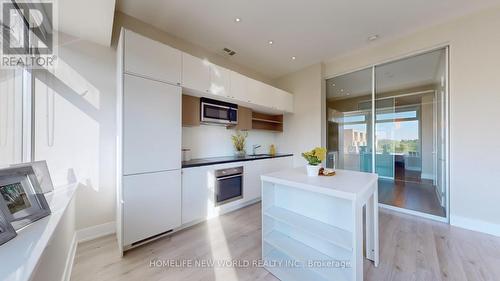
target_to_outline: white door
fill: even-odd
[[[181,51],[128,30],[125,30],[124,51],[124,66],[125,72],[134,74],[173,84],[180,85],[181,79],[181,68],[182,64]]]
[[[230,91],[231,81],[231,74],[229,70],[211,63],[210,68],[210,93],[212,94],[229,98],[235,98]]]
[[[181,165],[181,87],[129,75],[124,75],[123,128],[123,175],[180,169]]]
[[[183,87],[200,92],[208,93],[210,89],[210,64],[207,60],[203,60],[185,53],[182,53],[182,83]]]
[[[133,243],[173,229],[181,225],[181,170],[175,170],[173,171],[126,176],[123,177],[123,245],[129,245]]]

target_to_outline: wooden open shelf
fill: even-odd
[[[252,115],[252,129],[265,130],[275,131],[282,132],[283,130],[283,115],[270,115],[261,113],[253,112]]]

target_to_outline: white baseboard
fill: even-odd
[[[113,222],[110,222],[90,227],[82,229],[76,231],[76,236],[78,244],[79,243],[88,241],[92,240],[108,235],[115,233],[116,233],[116,224],[113,220]]]
[[[379,203],[379,208],[385,209],[398,212],[405,214],[411,215],[424,218],[433,220],[441,222],[448,223],[448,221],[446,217],[442,217],[426,213],[398,207],[390,205]]]
[[[69,252],[67,256],[66,262],[62,278],[62,281],[70,281],[71,275],[72,270],[77,247],[77,236],[76,231],[73,236]]]
[[[451,225],[462,228],[466,229],[480,232],[500,237],[500,225],[492,223],[474,219],[466,218],[467,217],[456,216],[452,215],[450,219]]]

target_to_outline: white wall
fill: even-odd
[[[193,159],[198,158],[225,156],[230,156],[234,155],[234,149],[231,139],[231,135],[235,134],[235,130],[229,130],[222,126],[201,125],[197,127],[183,127],[182,132],[182,147],[185,148],[191,149],[191,154]],[[281,133],[268,132],[266,131],[253,130],[248,132],[248,136],[246,142],[246,150],[247,154],[252,154],[252,145],[260,145],[262,146],[255,151],[258,153],[269,153],[269,145],[273,144],[277,145],[277,138]],[[277,149],[278,152],[289,152],[278,146]]]
[[[0,69],[0,166],[6,166],[10,164],[22,162],[22,149],[23,143],[22,139],[23,135],[22,129],[23,113],[23,94],[22,87],[23,83],[22,78],[22,71],[7,69]]]
[[[78,191],[75,204],[77,216],[76,226],[78,229],[108,222],[114,221],[115,169],[115,80],[115,51],[107,47],[74,38],[64,34],[59,34],[59,43],[58,64],[52,72],[39,70],[34,72],[35,78],[35,160],[47,160],[48,165],[55,185],[61,185],[77,180],[81,185]]]
[[[294,154],[294,166],[299,166],[307,164],[301,157],[302,152],[310,150],[315,147],[323,145],[326,141],[325,136],[326,128],[325,126],[326,120],[324,90],[322,75],[323,67],[321,64],[317,64],[280,78],[274,81],[275,85],[284,89],[294,94],[294,114],[288,114],[284,116],[284,132],[278,139],[278,144],[283,150]]]
[[[411,35],[389,42],[381,42],[377,45],[354,52],[325,63],[325,77],[329,77],[419,51],[437,46],[450,45],[450,192],[450,201],[451,223],[456,225],[500,235],[500,189],[498,184],[500,147],[497,142],[500,138],[500,125],[496,121],[500,104],[500,81],[499,77],[500,55],[500,6],[444,24],[417,32]]]

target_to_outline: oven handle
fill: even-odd
[[[238,177],[242,177],[244,175],[240,174],[235,174],[237,175],[232,175],[221,177],[217,177],[216,180],[218,181],[226,179]]]

